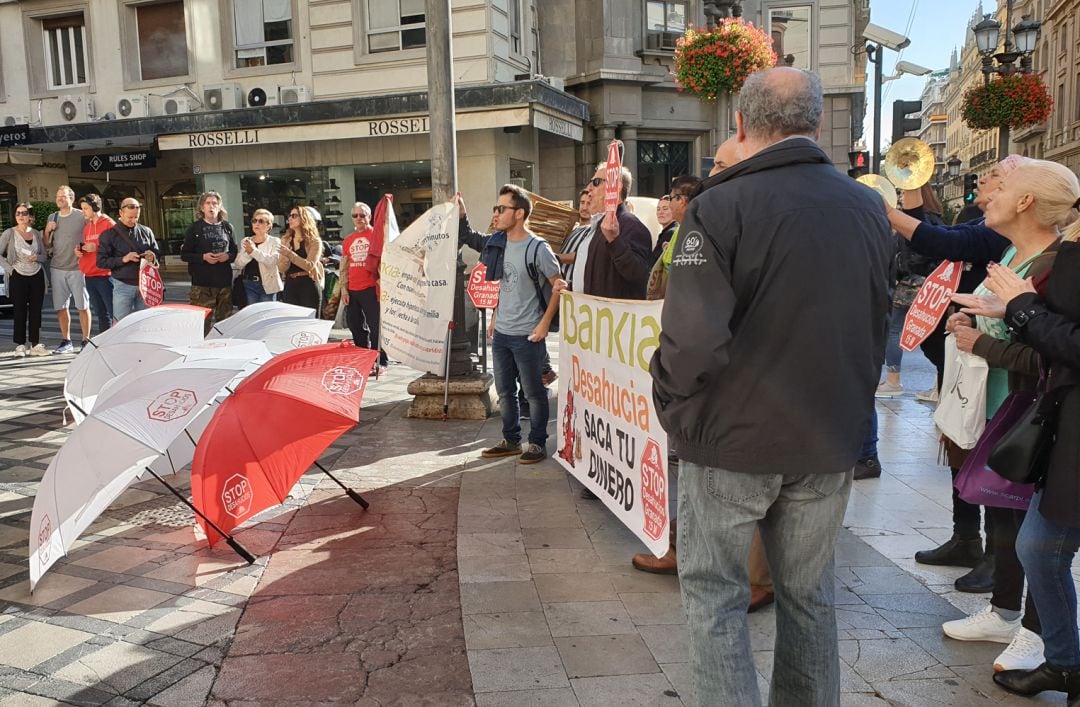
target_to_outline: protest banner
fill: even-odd
[[[459,211],[455,201],[434,205],[398,235],[395,224],[388,228],[380,267],[381,309],[380,332],[381,348],[391,357],[416,370],[443,376],[445,367],[447,326],[453,317],[453,304]],[[393,220],[392,209],[388,209],[388,223]]]
[[[668,551],[669,501],[667,485],[667,438],[658,421],[653,402],[649,361],[659,342],[662,301],[632,301],[608,299],[564,291],[561,301],[560,386],[556,460],[592,492],[659,558]]]
[[[912,352],[918,346],[934,331],[944,314],[959,283],[963,268],[962,263],[943,261],[926,279],[920,289],[906,316],[901,334],[900,346],[902,350]]]

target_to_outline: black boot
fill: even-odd
[[[995,560],[993,554],[986,554],[978,564],[971,571],[957,579],[954,584],[957,591],[969,593],[989,593],[993,591],[994,583]]]
[[[1070,706],[1080,701],[1080,671],[1076,670],[1069,671],[1058,668],[1048,663],[1044,663],[1034,670],[1011,670],[994,673],[993,681],[1009,692],[1025,696],[1033,696],[1044,691],[1067,692]]]
[[[915,561],[923,564],[943,566],[958,566],[975,568],[983,557],[982,543],[980,539],[962,539],[955,535],[951,539],[939,547],[932,550],[915,552]]]

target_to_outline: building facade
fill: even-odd
[[[946,156],[948,117],[945,107],[945,100],[947,93],[949,70],[934,71],[928,78],[921,95],[923,109],[921,116],[921,127],[917,136],[929,145],[934,154],[935,168],[931,183],[939,190],[944,187],[944,182],[947,177]]]

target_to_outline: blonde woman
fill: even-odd
[[[42,266],[46,261],[46,252],[42,234],[32,227],[34,219],[30,203],[18,203],[15,210],[16,225],[4,231],[0,238],[0,266],[4,270],[14,311],[14,328],[15,358],[50,355],[39,339],[45,288],[45,277]],[[28,333],[30,346],[26,346]]]
[[[309,208],[302,205],[295,205],[288,214],[288,227],[282,237],[279,252],[278,266],[284,277],[284,283],[282,300],[288,303],[312,308],[318,310],[323,286],[323,271],[321,263],[322,251],[322,242],[319,236],[315,221]]]
[[[246,295],[247,304],[276,300],[279,292],[283,289],[282,277],[278,267],[281,242],[279,238],[269,234],[274,218],[273,214],[265,209],[258,209],[254,212],[251,222],[252,235],[243,239],[235,264],[237,271],[241,274]]]

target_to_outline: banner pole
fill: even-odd
[[[444,399],[443,406],[443,421],[448,420],[448,403],[449,389],[451,344],[454,327],[454,320],[449,320],[446,339],[445,368]]]

